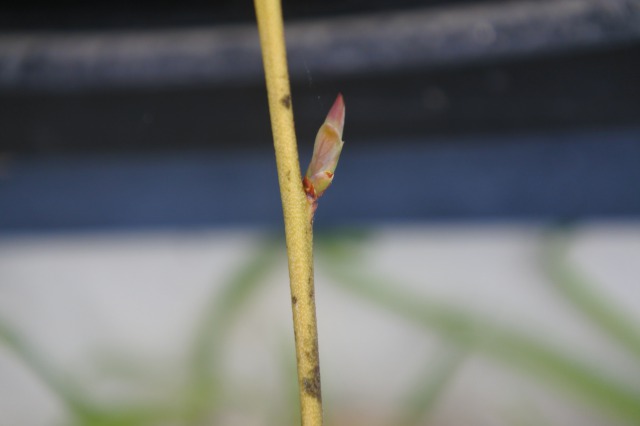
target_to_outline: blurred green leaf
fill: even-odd
[[[369,242],[373,234],[370,230],[359,228],[342,228],[329,231],[323,230],[316,231],[314,237],[315,245],[321,249],[325,257],[335,258],[342,262],[349,261],[359,261],[362,257],[361,249],[365,243]]]
[[[69,378],[56,371],[44,359],[40,354],[41,352],[32,347],[4,320],[0,320],[0,341],[15,354],[20,361],[36,375],[40,380],[63,404],[68,411],[70,424],[85,426],[146,426],[157,425],[161,422],[173,421],[184,417],[184,413],[180,412],[177,404],[153,404],[146,406],[139,406],[134,403],[129,407],[103,407],[87,398],[86,393],[72,386]]]
[[[431,412],[442,393],[444,392],[466,357],[466,353],[459,350],[449,349],[446,353],[442,354],[436,363],[427,365],[424,373],[418,375],[418,380],[404,399],[404,407],[401,418],[396,424],[398,426],[416,426],[422,424],[423,419]]]
[[[177,407],[163,406],[153,404],[148,406],[136,405],[129,407],[86,407],[77,414],[74,424],[80,426],[156,426],[162,424],[174,424],[184,418],[184,413],[177,409]]]
[[[620,307],[615,305],[607,296],[605,292],[595,290],[600,287],[591,282],[566,260],[569,243],[569,238],[565,232],[549,235],[544,243],[543,260],[543,268],[547,275],[561,295],[589,320],[625,348],[640,361],[640,328]]]
[[[282,251],[277,248],[279,240],[271,238],[265,238],[249,257],[247,261],[240,265],[222,285],[222,290],[213,295],[199,325],[193,345],[190,368],[190,381],[187,404],[191,413],[191,421],[195,424],[199,424],[205,415],[209,416],[215,412],[220,397],[223,380],[221,357],[227,335],[243,309],[249,301],[251,297],[265,280],[267,274],[275,264]]]
[[[284,401],[282,405],[275,404],[275,401],[272,401],[270,417],[268,424],[276,426],[285,425],[296,425],[301,423],[301,416],[300,411],[295,408],[300,406],[298,386],[297,368],[294,347],[290,338],[282,337],[282,342],[278,347],[277,355],[279,371],[284,390]]]
[[[34,348],[4,319],[0,319],[0,342],[6,347],[11,350],[14,354],[41,382],[45,386],[62,402],[72,417],[79,420],[89,408],[89,403],[82,398],[79,391],[71,387],[68,380],[64,380],[62,375],[58,374],[40,355],[40,351],[38,351]]]
[[[627,386],[603,375],[591,366],[563,353],[548,343],[539,340],[524,333],[492,322],[478,315],[401,290],[409,287],[392,280],[385,280],[373,272],[371,267],[362,263],[342,262],[329,252],[327,262],[323,262],[325,268],[342,288],[362,299],[369,301],[427,330],[434,331],[454,343],[468,350],[482,353],[548,384],[553,385],[597,408],[633,424],[640,424],[640,394]]]

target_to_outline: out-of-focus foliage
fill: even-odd
[[[513,325],[497,322],[470,310],[407,292],[397,279],[381,276],[363,248],[367,246],[369,233],[364,231],[345,231],[340,233],[319,235],[316,242],[318,249],[318,272],[330,277],[336,289],[371,305],[383,315],[390,314],[422,329],[426,335],[437,335],[441,346],[440,362],[425,365],[415,373],[413,383],[393,405],[397,408],[392,424],[405,426],[429,424],[429,415],[437,405],[440,397],[470,356],[479,356],[493,361],[500,367],[532,380],[544,388],[548,388],[572,401],[581,401],[613,421],[631,424],[640,424],[640,393],[584,362],[579,351],[569,352],[538,336],[533,336]],[[228,406],[268,406],[263,424],[277,425],[298,423],[294,353],[282,345],[282,351],[273,356],[281,361],[277,370],[286,384],[277,395],[251,393],[247,395],[228,377],[222,352],[236,326],[251,308],[274,266],[283,261],[281,240],[266,238],[224,283],[218,283],[219,292],[210,301],[200,316],[191,347],[186,385],[175,389],[171,399],[152,404],[107,405],[90,397],[71,381],[64,380],[68,375],[51,367],[45,355],[29,344],[27,336],[17,334],[7,319],[0,321],[0,341],[61,400],[72,423],[79,425],[131,426],[177,424],[233,424],[225,415]],[[597,294],[594,287],[566,258],[567,236],[563,233],[551,233],[541,241],[543,263],[541,270],[558,291],[558,296],[563,297],[582,314],[583,320],[594,325],[608,336],[612,344],[640,360],[640,328],[604,294]],[[517,415],[514,421],[505,413],[505,424],[528,424],[525,415]],[[327,412],[327,425],[340,425],[346,422]],[[173,369],[168,365],[165,374],[170,375]]]

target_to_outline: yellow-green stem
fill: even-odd
[[[312,211],[303,189],[295,134],[290,87],[287,63],[284,32],[280,0],[254,0],[267,86],[269,106],[283,210],[290,281],[299,387],[302,426],[322,426],[322,408],[314,284],[313,280],[312,225],[311,221]]]

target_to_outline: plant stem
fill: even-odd
[[[313,275],[313,255],[312,251],[313,235],[311,219],[312,215],[311,207],[303,189],[294,126],[281,5],[279,0],[254,0],[257,19],[267,87],[269,106],[283,210],[290,282],[301,410],[302,426],[320,426],[322,422],[322,411],[318,343]]]

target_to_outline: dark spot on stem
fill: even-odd
[[[297,298],[294,296],[292,296],[291,300],[293,305],[296,305],[297,303]]]
[[[313,275],[310,275],[308,279],[308,282],[309,296],[312,301],[314,301],[315,295],[315,291],[313,279]]]
[[[305,377],[303,380],[304,389],[306,393],[319,401],[323,400],[322,399],[321,393],[320,370],[317,364],[310,372],[310,377]]]
[[[317,341],[312,342],[312,346],[311,350],[307,351],[305,351],[305,355],[307,359],[308,362],[313,365],[319,365],[319,353]],[[314,327],[310,327],[310,332],[311,330]]]
[[[291,105],[291,96],[288,94],[287,94],[280,99],[280,102],[285,108],[290,109]]]

